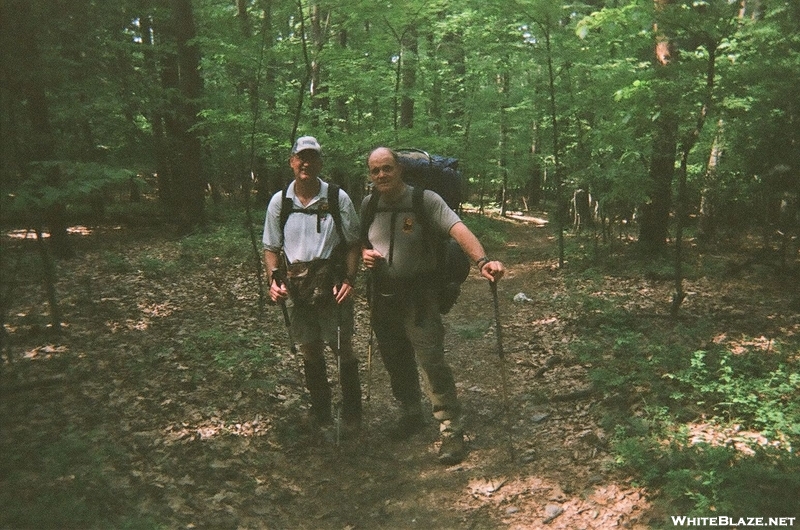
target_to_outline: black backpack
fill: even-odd
[[[290,214],[295,213],[311,214],[317,216],[317,231],[319,232],[321,225],[321,221],[329,212],[333,217],[334,223],[338,234],[342,243],[347,243],[343,232],[339,198],[339,193],[340,187],[333,183],[328,183],[327,204],[327,208],[319,208],[311,210],[294,208],[294,204],[292,199],[287,197],[288,185],[282,190],[280,215],[281,245],[282,248],[285,241],[284,229]]]
[[[429,154],[423,150],[413,149],[399,149],[395,151],[403,170],[403,180],[408,184],[430,190],[441,196],[452,210],[459,211],[462,200],[462,176],[458,168],[458,160],[455,158]]]
[[[411,209],[422,225],[424,238],[429,246],[434,250],[436,262],[432,284],[438,288],[439,310],[442,314],[448,313],[456,301],[460,293],[460,287],[469,274],[471,264],[469,259],[460,246],[452,237],[445,237],[433,242],[434,235],[428,215],[424,208],[423,193],[426,188],[440,195],[452,210],[458,210],[462,199],[461,182],[461,174],[457,169],[457,159],[431,155],[423,151],[414,149],[404,149],[396,151],[403,173],[403,181],[413,187]],[[368,245],[367,234],[376,214],[379,194],[374,190],[363,212],[361,222],[362,240]]]

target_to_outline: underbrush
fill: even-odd
[[[603,426],[612,434],[615,465],[658,494],[668,513],[672,515],[765,517],[800,516],[800,459],[796,451],[800,441],[800,339],[788,324],[755,331],[775,316],[756,314],[758,307],[769,307],[769,301],[751,299],[752,308],[742,307],[748,322],[720,321],[713,310],[696,304],[691,315],[670,319],[668,307],[644,310],[630,290],[617,288],[619,280],[646,277],[642,272],[667,271],[663,261],[615,260],[613,268],[593,261],[593,268],[565,271],[570,291],[569,312],[580,315],[576,323],[581,339],[572,345],[574,353],[590,368],[590,377],[603,402]],[[716,293],[703,293],[712,303]],[[689,274],[702,275],[705,271],[691,270]]]
[[[487,216],[479,215],[465,215],[462,217],[464,222],[481,242],[487,251],[492,251],[500,248],[506,243],[505,229],[505,225],[504,221]]]
[[[248,331],[236,330],[229,331],[214,327],[213,328],[199,331],[188,337],[183,346],[186,355],[193,360],[196,364],[206,366],[208,360],[212,358],[217,368],[230,372],[252,373],[275,362],[275,358],[270,352],[269,344],[263,344],[263,338],[261,334]]]

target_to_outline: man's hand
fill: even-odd
[[[269,294],[272,301],[278,303],[285,302],[288,297],[288,292],[285,285],[279,282],[273,276],[270,286]]]
[[[489,281],[494,282],[502,278],[505,272],[505,269],[503,265],[500,261],[489,261],[482,265],[480,272],[482,276],[488,279]]]
[[[364,248],[366,249],[362,249],[362,260],[364,264],[368,269],[372,269],[376,268],[385,261],[385,258],[377,251],[373,249],[368,249]]]
[[[344,282],[340,284],[333,287],[333,293],[337,304],[341,304],[353,293],[354,289],[351,284],[347,282]]]

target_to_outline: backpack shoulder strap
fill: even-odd
[[[279,218],[280,223],[281,247],[283,247],[285,240],[284,230],[289,216],[292,212],[294,205],[293,200],[287,196],[289,184],[283,188],[281,195],[281,208]]]
[[[342,243],[347,243],[342,226],[342,219],[339,196],[340,188],[339,186],[333,183],[329,183],[327,196],[328,208],[333,218],[336,229]]]
[[[424,188],[420,186],[412,186],[412,206],[411,210],[415,215],[421,224],[423,231],[423,236],[427,244],[430,244],[429,217],[424,205]],[[378,210],[379,193],[375,190],[373,190],[361,216],[361,234],[362,244],[367,248],[371,248],[368,238],[368,232]],[[391,208],[387,208],[380,211],[410,211],[405,208],[397,209]]]
[[[412,192],[412,208],[422,227],[422,233],[424,241],[429,248],[434,248],[432,244],[433,240],[431,227],[430,218],[424,204],[424,188],[420,186],[414,186]]]
[[[369,199],[362,213],[361,226],[361,237],[362,245],[366,248],[373,248],[369,241],[368,234],[370,226],[374,220],[380,195],[377,190],[373,189]]]
[[[419,217],[420,221],[427,225],[428,223],[428,216],[424,204],[424,188],[420,186],[414,186],[412,190],[412,211]]]
[[[340,187],[330,182],[328,186],[327,200],[328,208],[333,218],[336,229],[341,241],[346,242],[342,225],[342,220],[339,193]],[[279,218],[280,222],[281,246],[285,243],[285,227],[289,216],[296,211],[302,210],[295,210],[293,199],[287,196],[289,184],[282,190],[281,199],[281,208]],[[318,209],[305,213],[314,213],[319,217],[322,211]]]

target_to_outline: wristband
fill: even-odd
[[[490,262],[489,258],[485,256],[483,256],[476,261],[476,265],[478,268],[480,272],[483,268],[486,264]]]

